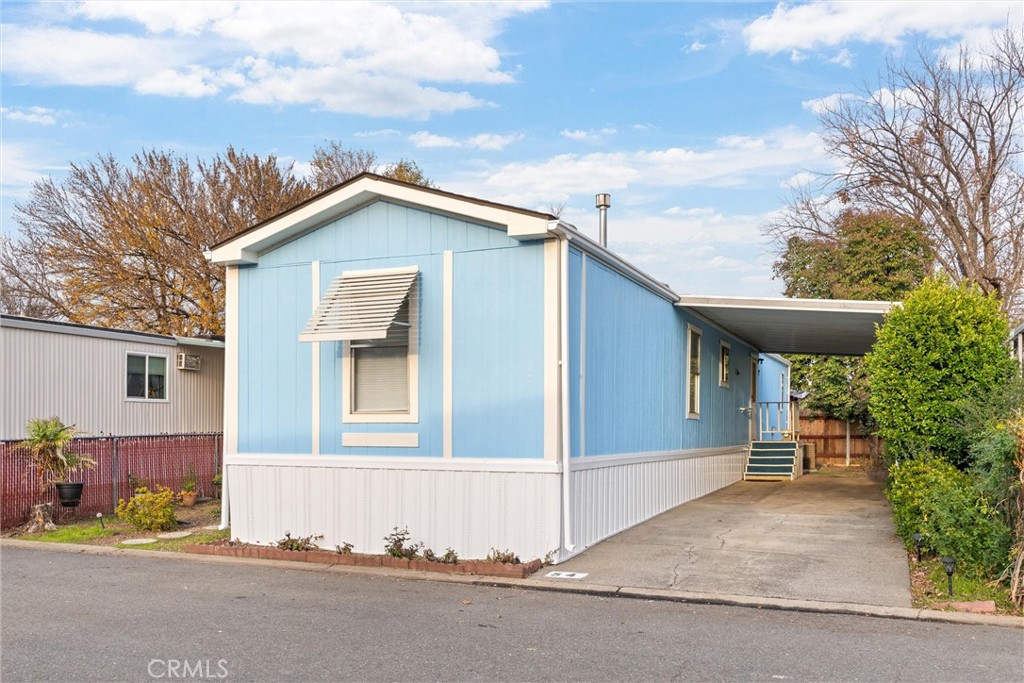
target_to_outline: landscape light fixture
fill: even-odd
[[[105,530],[105,526],[103,520],[103,514],[100,512],[96,512],[96,517],[99,521],[101,525],[101,529]]]
[[[957,562],[955,557],[945,557],[945,556],[940,559],[948,579],[948,591],[949,597],[953,597],[953,587],[952,578]]]
[[[919,533],[913,533],[912,538],[913,542],[916,548],[917,558],[917,562],[920,563],[921,561],[921,551],[923,543],[923,534]]]

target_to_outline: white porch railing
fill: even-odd
[[[772,440],[795,441],[799,440],[799,415],[798,402],[758,402],[754,404],[753,427],[753,439],[759,441]]]

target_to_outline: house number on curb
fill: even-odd
[[[589,575],[586,573],[574,572],[552,571],[545,575],[546,578],[563,579],[572,579],[579,580],[584,578]]]

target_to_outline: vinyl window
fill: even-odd
[[[719,370],[719,386],[728,388],[730,380],[730,348],[729,344],[725,342],[720,342]]]
[[[687,417],[693,419],[699,418],[700,410],[701,341],[701,330],[688,324],[687,365],[687,376],[686,393]]]
[[[167,401],[167,377],[168,357],[162,355],[127,353],[126,358],[126,399],[144,401],[148,400],[157,401]]]

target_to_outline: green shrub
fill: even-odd
[[[912,534],[919,532],[924,536],[924,547],[938,554],[958,557],[958,566],[968,573],[985,574],[1006,563],[1010,544],[1010,534],[998,511],[974,484],[970,476],[940,458],[899,461],[890,468],[890,478],[887,492],[898,533],[909,549],[912,545]]]
[[[155,531],[173,529],[178,525],[174,515],[174,493],[169,488],[158,485],[155,492],[151,492],[147,487],[137,488],[134,496],[128,500],[120,499],[116,511],[117,517],[126,521],[139,530]]]
[[[954,285],[943,279],[931,279],[924,282],[887,315],[871,353],[866,358],[870,389],[869,408],[890,455],[896,453],[906,457],[920,457],[934,452],[961,466],[969,461],[968,438],[960,424],[960,401],[963,396],[988,393],[1008,381],[1015,366],[1004,345],[1009,327],[995,297],[984,295],[976,286],[969,284]]]

